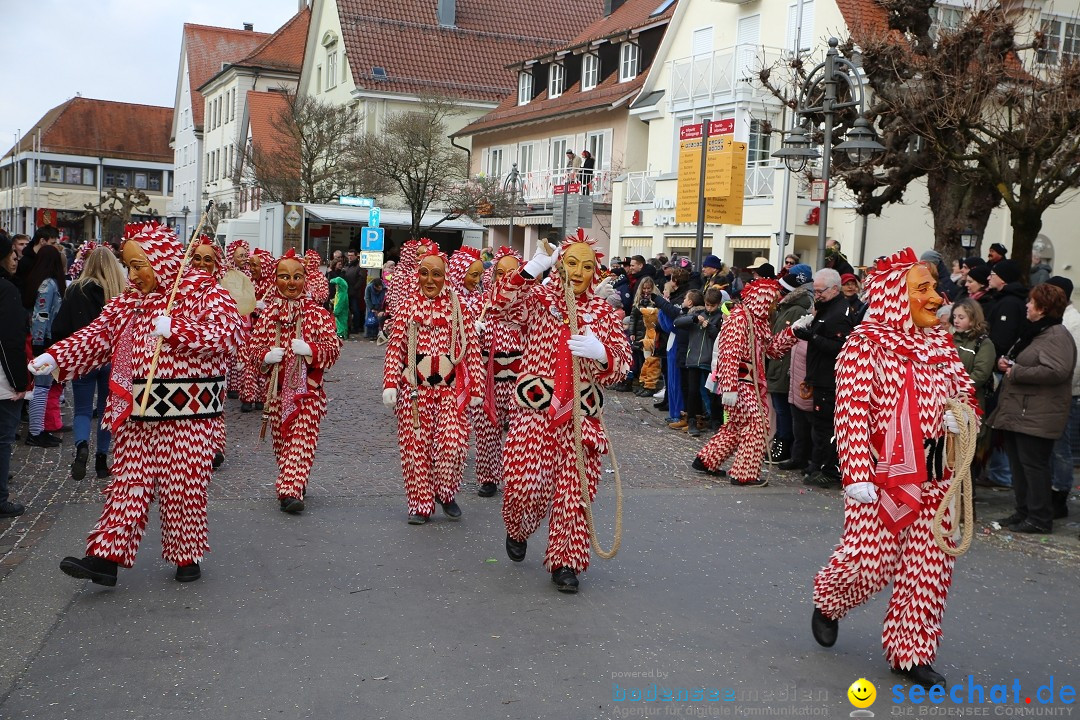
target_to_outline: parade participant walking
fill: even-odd
[[[578,574],[589,568],[590,540],[576,459],[580,458],[584,467],[590,502],[596,497],[602,455],[609,451],[609,443],[599,418],[602,408],[602,386],[610,386],[625,378],[631,363],[631,350],[617,314],[608,302],[595,294],[601,256],[594,249],[595,242],[579,230],[577,235],[568,237],[552,256],[541,250],[521,269],[508,275],[497,287],[494,305],[523,329],[523,353],[514,397],[520,408],[512,414],[504,451],[504,489],[503,518],[507,529],[506,548],[509,558],[517,563],[525,558],[528,537],[536,531],[543,518],[549,514],[549,541],[543,562],[559,592],[578,592]],[[581,405],[581,447],[575,447],[574,401]],[[576,336],[569,331],[569,302],[573,302],[580,327]],[[544,285],[535,282],[558,261],[558,269]],[[574,397],[577,385],[581,390],[581,397]]]
[[[769,324],[770,314],[780,294],[781,287],[775,279],[760,279],[746,284],[743,288],[740,302],[724,321],[715,342],[715,366],[716,390],[729,414],[724,424],[695,457],[693,468],[712,474],[729,475],[731,484],[740,487],[765,487],[769,481],[760,473],[768,437],[768,410],[769,404],[765,368],[765,356],[776,358],[785,353],[796,340],[790,333],[779,334],[774,343]],[[720,470],[720,466],[732,453],[736,456],[729,474]]]
[[[176,580],[184,582],[200,578],[200,562],[208,550],[206,503],[213,451],[213,424],[221,412],[221,368],[227,355],[236,348],[240,319],[231,296],[202,272],[189,273],[177,279],[182,269],[182,248],[172,228],[152,223],[128,226],[122,255],[129,274],[130,288],[107,305],[93,322],[31,361],[32,373],[59,372],[61,379],[81,375],[111,362],[110,395],[103,420],[115,435],[113,474],[102,515],[87,542],[85,558],[65,557],[60,568],[69,575],[109,586],[117,584],[117,566],[131,568],[145,529],[151,500],[158,496],[162,530],[163,558],[177,565]],[[140,406],[152,367],[154,372],[145,412]]]
[[[266,299],[276,290],[276,279],[274,275],[276,261],[268,251],[258,248],[250,255],[249,262],[250,277],[255,287],[256,309],[250,317],[253,327],[259,314],[266,307]],[[264,409],[267,387],[268,376],[262,373],[257,365],[245,364],[240,392],[241,406],[240,410],[245,413]]]
[[[320,424],[326,413],[326,396],[323,386],[324,372],[338,360],[341,346],[331,315],[307,293],[307,272],[303,261],[290,249],[275,265],[275,292],[266,298],[264,308],[255,324],[245,355],[245,362],[269,377],[269,393],[264,419],[270,426],[279,472],[275,485],[281,511],[294,514],[305,510],[304,497],[318,439]]]
[[[310,249],[304,253],[302,261],[305,268],[306,278],[306,293],[320,308],[325,306],[329,297],[329,286],[327,278],[321,271],[322,258],[316,250]]]
[[[931,526],[952,474],[943,459],[946,432],[960,432],[959,420],[945,405],[952,398],[976,410],[974,390],[947,332],[938,324],[936,313],[942,302],[930,272],[909,248],[878,262],[866,281],[868,308],[864,321],[854,329],[838,359],[835,423],[845,495],[845,521],[841,542],[814,581],[812,631],[816,642],[828,648],[836,642],[839,619],[891,582],[893,589],[884,623],[882,641],[887,660],[895,671],[926,688],[945,684],[945,678],[933,669],[954,559],[937,546]],[[952,526],[951,511],[944,515],[942,528],[949,534]]]
[[[226,249],[225,263],[227,271],[236,270],[251,280],[251,272],[249,268],[250,247],[246,240],[239,239],[231,242]],[[234,354],[227,375],[227,397],[231,399],[239,399],[242,386],[244,369],[240,352]],[[250,334],[252,322],[250,314],[241,314],[242,323],[240,347],[244,347]]]
[[[392,325],[395,315],[403,312],[403,305],[414,292],[419,262],[419,256],[426,254],[430,246],[435,244],[425,237],[418,240],[409,240],[402,246],[399,259],[387,287],[386,304],[386,310]]]
[[[458,520],[462,513],[454,498],[461,484],[468,443],[467,406],[479,407],[482,401],[480,354],[473,318],[455,291],[446,282],[448,258],[432,243],[419,262],[419,268],[413,276],[416,284],[409,294],[400,299],[385,357],[383,384],[383,403],[394,410],[398,423],[398,438],[403,478],[408,502],[408,523],[416,525],[426,524],[438,502],[449,519]],[[399,270],[394,282],[404,280]]]
[[[512,409],[515,405],[514,392],[520,368],[522,342],[520,325],[506,318],[494,308],[488,307],[481,320],[480,344],[484,371],[483,410],[474,416],[474,427],[476,434],[476,475],[479,486],[478,495],[485,498],[495,495],[503,479],[503,449]],[[491,266],[484,271],[483,285],[486,289],[484,295],[489,301],[494,297],[495,287],[509,273],[516,271],[522,263],[520,255],[510,248],[503,246],[494,254]]]
[[[191,271],[201,271],[213,278],[220,285],[225,272],[224,261],[220,248],[209,236],[201,235],[191,254]],[[211,468],[216,469],[224,462],[227,440],[224,414],[214,419],[214,454]],[[219,373],[226,378],[238,352],[233,352],[224,358],[224,362]],[[238,339],[237,348],[241,347],[240,340],[244,339],[243,323],[242,319]],[[226,396],[222,394],[222,407]]]
[[[459,298],[475,319],[479,319],[485,298],[482,288],[482,278],[484,274],[484,267],[480,257],[479,250],[467,246],[463,246],[449,258],[448,279]]]

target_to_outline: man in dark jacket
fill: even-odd
[[[842,252],[840,243],[834,239],[829,239],[826,244],[825,259],[823,267],[836,270],[839,275],[856,273],[846,257]]]
[[[989,286],[995,294],[987,320],[989,327],[989,335],[999,357],[1006,354],[1018,338],[1026,318],[1026,308],[1028,289],[1021,281],[1021,271],[1013,260],[1004,259],[995,264],[989,276]]]
[[[800,339],[808,341],[806,381],[813,387],[813,410],[811,418],[813,444],[809,469],[811,473],[804,482],[823,487],[841,481],[833,424],[836,392],[835,369],[837,358],[848,336],[854,328],[851,305],[841,292],[841,275],[831,268],[822,268],[814,274],[813,283],[815,302],[814,316],[805,316],[791,325],[793,333]]]
[[[10,501],[8,483],[11,456],[22,411],[25,393],[32,383],[27,371],[26,341],[27,331],[26,315],[21,302],[20,293],[12,281],[17,264],[12,241],[5,236],[0,242],[0,315],[4,320],[0,325],[0,518],[16,517],[24,512],[24,506]]]
[[[791,357],[790,352],[776,359],[766,359],[767,390],[770,394],[775,418],[776,430],[769,451],[768,463],[773,464],[788,461],[791,457],[791,449],[795,438],[788,399]],[[791,266],[779,282],[781,287],[781,298],[771,321],[771,330],[774,336],[808,313],[813,305],[811,268],[803,263]]]
[[[41,246],[47,244],[59,245],[59,231],[55,226],[47,225],[37,229],[32,238],[23,251],[22,256],[18,258],[17,268],[12,279],[16,286],[21,288],[20,280],[26,277],[35,262],[37,249]]]
[[[365,321],[365,314],[363,298],[366,282],[366,271],[360,267],[359,258],[355,250],[351,249],[347,252],[347,262],[342,271],[342,276],[348,284],[349,305],[351,314],[350,333],[359,333],[363,328]]]

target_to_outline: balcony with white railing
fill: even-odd
[[[629,204],[640,203],[653,203],[655,196],[656,179],[662,174],[658,171],[639,171],[626,174],[626,186],[625,203]]]
[[[576,179],[570,176],[570,171],[563,169],[555,170],[540,170],[521,173],[520,197],[523,201],[530,204],[541,205],[551,202],[554,196],[554,186],[570,182],[579,182],[583,184],[582,193],[591,195],[595,203],[611,203],[611,185],[614,175],[610,170],[594,170],[587,188],[585,186],[585,178],[578,169]]]
[[[743,44],[716,51],[670,61],[671,76],[670,81],[672,110],[678,110],[680,105],[695,106],[706,106],[742,100],[756,99],[771,102],[773,98],[772,94],[753,81],[760,68],[770,66],[780,59],[784,50],[757,45]]]
[[[774,196],[774,183],[778,162],[771,160],[749,161],[746,168],[744,197],[748,199],[757,198],[770,198]]]

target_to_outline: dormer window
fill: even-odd
[[[626,82],[634,79],[639,74],[639,60],[640,54],[639,47],[636,43],[626,42],[621,45],[620,52],[620,59],[619,82]]]
[[[523,71],[518,74],[518,105],[525,105],[533,98],[533,77],[531,72]]]
[[[586,53],[582,59],[582,81],[581,86],[583,91],[592,89],[597,86],[599,79],[600,61],[598,56],[594,53]]]
[[[565,78],[565,69],[562,62],[550,64],[549,77],[548,94],[549,98],[555,98],[560,96],[564,92]]]

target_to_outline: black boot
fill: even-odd
[[[799,460],[792,458],[778,463],[778,468],[784,471],[803,470],[808,466],[808,462],[804,460]]]
[[[906,677],[914,684],[921,686],[928,690],[935,686],[939,686],[946,688],[946,678],[942,675],[934,670],[928,663],[924,665],[915,665],[906,670],[899,668],[893,668],[893,672]]]
[[[820,645],[824,647],[831,647],[835,644],[838,634],[838,620],[826,618],[819,608],[815,607],[812,618],[811,628],[814,639]]]
[[[552,574],[552,580],[558,591],[566,593],[577,593],[579,584],[576,573],[573,569],[564,566],[555,569]]]
[[[699,472],[703,472],[718,477],[724,477],[728,474],[722,469],[710,470],[699,457],[695,457],[691,467]]]
[[[245,413],[252,412],[253,408],[253,403],[245,401],[241,403],[240,412]]]
[[[281,511],[291,514],[298,514],[306,508],[303,499],[291,497],[280,498],[280,507]]]
[[[216,452],[212,460],[212,469],[217,469],[224,462],[225,458],[224,453],[220,452]]]
[[[490,497],[495,495],[497,491],[497,484],[492,482],[485,482],[480,485],[477,495],[481,497]]]
[[[112,474],[107,464],[107,455],[103,452],[97,452],[95,455],[95,470],[97,478],[102,479],[107,478]]]
[[[60,569],[69,576],[80,579],[89,579],[92,583],[108,586],[115,586],[117,581],[117,563],[92,556],[86,556],[81,559],[69,556],[64,558],[60,564]]]
[[[506,551],[509,558],[514,562],[521,562],[525,559],[527,550],[527,540],[521,541],[517,541],[507,533],[505,543]]]
[[[85,440],[76,444],[76,454],[75,459],[71,466],[71,473],[73,480],[80,481],[85,478],[87,465],[89,454],[88,444]]]
[[[1068,517],[1068,506],[1069,490],[1052,490],[1052,519],[1060,519]]]
[[[201,577],[201,571],[198,563],[193,563],[188,565],[178,565],[176,570],[175,577],[176,581],[181,582],[189,582],[197,580]]]
[[[458,520],[462,517],[462,512],[460,508],[454,500],[444,502],[436,498],[436,501],[439,503],[448,519],[454,521]]]
[[[774,439],[769,453],[768,464],[780,464],[790,459],[791,455],[790,443],[782,439]]]
[[[408,524],[413,525],[421,525],[426,524],[428,520],[428,516],[419,514],[409,514],[407,520]]]

